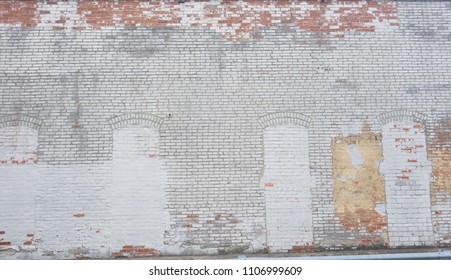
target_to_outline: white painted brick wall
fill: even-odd
[[[13,247],[23,247],[24,243],[31,240],[30,234],[34,234],[35,214],[35,185],[39,177],[36,161],[37,157],[38,136],[37,131],[30,128],[20,126],[0,128],[0,232],[6,232],[0,235],[0,242],[10,242]]]
[[[311,245],[313,241],[312,208],[311,205],[311,188],[313,184],[310,175],[308,132],[306,128],[296,125],[283,124],[266,127],[264,133],[264,172],[261,182],[261,187],[265,189],[267,236],[267,242],[271,252],[284,252],[292,250],[294,246],[300,246]]]
[[[168,27],[131,26],[135,18],[116,16],[127,15],[116,0],[109,11],[111,20],[95,6],[85,8],[92,1],[16,1],[27,4],[3,14],[4,23],[0,23],[0,132],[9,116],[18,115],[41,120],[31,125],[39,126],[39,162],[35,168],[40,177],[35,180],[35,248],[33,258],[43,258],[47,256],[72,258],[84,255],[108,258],[127,241],[140,241],[140,237],[130,233],[133,240],[126,240],[129,233],[121,231],[114,219],[126,220],[113,210],[113,198],[124,208],[134,204],[133,195],[121,196],[124,183],[113,186],[113,130],[108,120],[121,115],[145,113],[162,119],[159,142],[162,171],[167,171],[167,184],[163,184],[169,202],[163,212],[170,216],[170,228],[164,234],[164,241],[171,246],[170,254],[215,254],[223,252],[261,252],[266,249],[266,188],[262,186],[265,147],[263,131],[257,119],[278,112],[301,112],[310,119],[308,143],[311,175],[315,180],[311,186],[313,241],[320,248],[350,248],[359,241],[338,220],[334,211],[332,159],[330,140],[342,134],[359,133],[363,121],[368,121],[374,134],[383,132],[377,116],[404,109],[427,116],[427,141],[436,141],[433,132],[438,123],[449,120],[451,101],[451,60],[450,27],[451,26],[451,1],[389,1],[389,17],[379,24],[376,17],[365,22],[376,29],[361,32],[352,28],[353,22],[341,22],[345,30],[337,30],[327,27],[338,18],[351,21],[354,10],[366,18],[365,9],[369,2],[341,3],[341,0],[326,4],[326,10],[337,11],[347,6],[355,7],[340,16],[340,13],[299,16],[301,19],[321,20],[326,25],[306,29],[291,20],[296,9],[300,12],[320,11],[321,4],[289,1],[290,10],[240,0],[236,6],[247,6],[228,15],[245,15],[252,25],[230,26],[221,20],[240,21],[219,12],[219,17],[209,18],[220,1],[165,4],[182,17]],[[4,217],[11,206],[32,203],[31,162],[24,165],[5,163],[0,168],[0,191],[15,195],[12,200],[3,196],[0,211]],[[436,242],[449,243],[451,234],[451,196],[446,187],[438,194],[432,221],[436,230]],[[395,173],[399,173],[400,167],[395,167],[395,152],[400,152],[390,146],[384,156],[393,169],[387,171],[387,189],[396,189]],[[286,251],[300,241],[291,230],[286,241],[284,235],[270,234],[271,241]],[[0,238],[23,245],[23,232],[13,233],[10,228]],[[392,229],[407,240],[416,227],[397,226],[394,222]],[[414,171],[424,197],[428,172]],[[138,189],[137,183],[149,179],[148,174],[133,177],[125,187]],[[0,249],[0,258],[23,258],[20,252]],[[11,150],[2,152],[24,160],[30,151]],[[267,9],[274,15],[270,21],[286,20],[286,23],[274,23],[260,17]],[[298,175],[274,172],[281,181]],[[413,214],[404,198],[400,210]],[[31,187],[20,190],[15,185],[25,180]],[[160,12],[143,2],[144,12]],[[164,20],[168,14],[154,13],[156,20]],[[276,211],[296,211],[297,204]],[[421,206],[420,223],[426,219],[426,212]],[[22,136],[13,142],[21,147]],[[424,201],[413,201],[412,204],[423,206]],[[327,27],[324,33],[315,29]],[[373,8],[368,15],[377,14]]]
[[[429,177],[431,170],[431,164],[427,157],[427,153],[424,129],[423,125],[409,121],[397,121],[386,124],[382,128],[382,143],[384,160],[380,167],[381,171],[385,178],[386,200],[389,240],[389,245],[393,247],[404,246],[429,246],[434,244],[434,239],[432,227]]]
[[[165,227],[167,226],[167,211],[164,211],[165,205],[164,183],[165,179],[160,159],[158,132],[156,128],[137,125],[131,125],[126,127],[113,130],[113,179],[110,193],[112,220],[112,247],[119,251],[124,245],[135,245],[158,249],[162,248]]]
[[[105,164],[51,165],[39,163],[39,171],[41,178],[37,181],[36,202],[35,240],[39,258],[55,256],[59,258],[90,257],[108,256],[111,233],[110,227],[111,221],[110,203],[107,199],[106,192],[111,184],[111,164]]]

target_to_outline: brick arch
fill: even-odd
[[[377,118],[378,121],[381,126],[385,125],[391,122],[404,120],[418,122],[424,125],[426,123],[427,117],[427,116],[417,112],[401,109],[402,110],[397,110],[384,113],[379,115]]]
[[[269,114],[258,119],[259,124],[261,125],[263,129],[267,127],[272,125],[283,124],[297,124],[303,126],[307,128],[310,126],[311,122],[311,117],[295,112],[279,112],[275,113]]]
[[[158,129],[160,128],[164,120],[161,118],[157,116],[151,114],[141,113],[132,113],[130,114],[126,114],[114,117],[109,120],[110,125],[114,129],[116,129],[124,127],[128,125],[143,125],[157,128]]]
[[[30,128],[35,130],[39,130],[41,126],[43,121],[37,118],[29,116],[17,114],[11,114],[13,115],[8,115],[0,117],[0,128],[3,128],[11,126],[22,126]]]

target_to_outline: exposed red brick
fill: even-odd
[[[27,241],[22,244],[24,245],[32,245],[32,241]]]
[[[87,25],[93,28],[99,28],[107,26],[123,25],[127,27],[138,26],[143,26],[162,27],[179,23],[181,19],[179,15],[180,9],[177,1],[163,2],[159,2],[153,5],[149,5],[149,1],[100,1],[83,0],[79,1],[78,10],[79,15],[86,21]]]
[[[368,233],[373,233],[387,226],[386,217],[378,213],[375,210],[357,209],[353,212],[349,210],[345,210],[345,213],[339,216],[341,225],[343,225],[344,229],[349,231],[353,230],[358,231],[361,227],[365,228]]]
[[[272,187],[275,186],[271,183],[265,183],[265,187]]]
[[[5,234],[5,231],[0,231],[0,234]]]
[[[188,2],[180,5],[177,1],[161,1],[133,0],[114,1],[96,0],[79,0],[77,4],[77,21],[72,28],[77,30],[89,28],[98,29],[110,26],[141,27],[207,27],[212,28],[231,41],[254,38],[256,31],[279,24],[293,24],[306,31],[330,34],[336,37],[343,37],[344,33],[352,31],[363,32],[374,32],[376,28],[376,23],[388,22],[387,26],[398,26],[396,2],[357,1],[351,0],[334,2],[326,1],[322,3],[316,0],[272,1],[223,1],[219,4],[212,2],[205,1]],[[48,11],[41,11],[36,15],[36,1],[11,1],[0,2],[0,23],[13,24],[19,24],[23,26],[35,26]],[[68,17],[63,16],[52,23],[55,30],[63,30]],[[270,8],[273,4],[277,9]],[[52,4],[51,0],[45,3]]]
[[[146,248],[145,246],[141,245],[135,245],[137,246],[131,245],[124,245],[120,251],[121,252],[116,252],[112,253],[112,257],[116,258],[119,257],[142,257],[155,256],[159,255],[159,251],[155,249],[151,248]]]
[[[0,242],[0,246],[11,246],[11,242],[1,241]]]
[[[310,252],[313,251],[314,247],[315,246],[309,245],[296,245],[291,247],[293,248],[289,251],[291,252],[296,253],[306,252]]]
[[[36,26],[37,22],[36,15],[36,10],[37,0],[24,0],[20,1],[14,0],[2,0],[0,3],[0,23],[7,24],[15,25],[19,25],[23,27],[32,27]]]
[[[81,213],[77,214],[74,214],[73,217],[80,218],[86,217],[85,216],[85,214]]]

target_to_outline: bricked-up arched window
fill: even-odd
[[[261,123],[264,128],[264,166],[263,175],[260,183],[265,192],[266,212],[267,244],[270,252],[279,252],[300,251],[312,245],[313,241],[313,232],[311,190],[313,184],[310,175],[308,130],[305,126],[308,122],[302,115],[293,113],[278,113],[261,119]]]
[[[32,240],[35,228],[35,199],[36,185],[39,179],[38,166],[37,168],[38,130],[41,122],[37,119],[21,116],[12,115],[0,118],[0,246],[10,245],[15,246],[32,245]]]
[[[432,224],[429,181],[431,170],[431,164],[427,157],[427,152],[424,125],[420,122],[410,118],[405,115],[396,117],[388,118],[382,123],[382,137],[383,161],[380,167],[380,171],[384,175],[385,181],[386,205],[388,225],[389,245],[393,247],[404,246],[429,246],[434,244],[434,240]]]
[[[112,248],[123,254],[144,255],[154,254],[156,248],[160,248],[163,243],[163,239],[165,223],[164,214],[165,201],[164,192],[164,174],[159,153],[159,123],[149,119],[145,116],[127,116],[124,121],[117,121],[113,125],[113,179],[110,193],[112,217]]]

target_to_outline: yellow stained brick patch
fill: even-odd
[[[447,192],[451,194],[451,118],[449,118],[442,122],[440,126],[435,129],[435,135],[428,148],[428,156],[431,160],[432,164],[432,175],[433,179],[431,185],[431,190],[432,194],[431,196],[433,205],[437,204],[437,199],[436,195],[440,192]]]
[[[375,232],[382,231],[378,239],[387,240],[386,225],[387,225],[386,216],[379,213],[376,210],[377,205],[384,205],[385,201],[384,184],[384,178],[379,174],[378,167],[378,163],[382,160],[381,135],[372,133],[369,125],[366,121],[363,125],[361,134],[346,136],[339,136],[332,139],[333,169],[334,195],[334,201],[335,213],[345,230],[358,232],[364,229],[371,234]],[[371,243],[373,239],[364,239],[358,241],[363,244]]]

